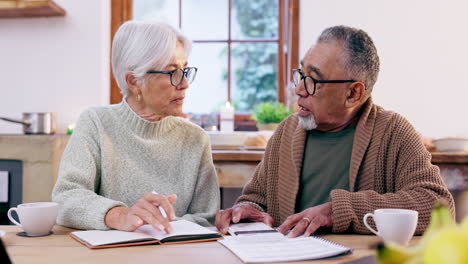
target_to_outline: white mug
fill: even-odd
[[[413,210],[401,209],[376,209],[372,215],[372,213],[368,213],[364,216],[363,221],[365,226],[371,231],[375,234],[380,237],[387,242],[391,241],[403,245],[407,245],[409,241],[413,235],[416,229],[418,218],[418,212]],[[367,218],[372,216],[378,230],[374,230],[367,222]]]
[[[18,208],[14,207],[9,209],[7,214],[10,221],[20,227],[25,231],[28,236],[41,236],[48,235],[52,229],[56,222],[58,211],[58,204],[54,202],[39,202],[35,203],[27,203],[18,205]],[[19,223],[13,218],[11,214],[15,210],[21,223]]]

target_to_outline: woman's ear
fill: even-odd
[[[361,101],[365,96],[366,92],[365,85],[361,82],[354,82],[348,87],[347,96],[345,104],[346,107],[353,107],[361,103]]]
[[[140,86],[139,85],[136,78],[135,77],[132,72],[128,72],[125,74],[125,78],[127,86],[129,90],[132,94],[137,95],[141,94]]]

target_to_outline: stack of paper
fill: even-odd
[[[219,242],[229,249],[245,263],[272,262],[309,260],[329,257],[351,252],[352,249],[315,236],[308,237],[288,238],[277,232],[265,232],[265,230],[275,230],[263,224],[255,223],[254,229],[243,223],[241,227],[235,225],[231,226],[230,231],[233,236],[228,236]],[[255,233],[255,227],[259,228],[258,233]]]

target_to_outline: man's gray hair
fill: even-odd
[[[370,36],[363,30],[345,26],[335,26],[326,29],[322,32],[317,41],[317,43],[329,41],[337,41],[342,43],[345,54],[343,62],[343,66],[345,67],[349,75],[348,77],[364,83],[366,87],[367,92],[371,93],[373,87],[377,80],[380,66],[379,57],[377,53],[377,50]]]
[[[145,75],[147,71],[152,69],[163,70],[169,64],[171,59],[175,52],[177,41],[181,43],[184,48],[187,58],[191,50],[192,42],[173,27],[167,24],[150,21],[128,21],[120,26],[113,39],[112,52],[112,67],[113,73],[121,92],[124,96],[128,96],[128,87],[125,78],[126,72],[132,72],[139,83],[145,85]]]

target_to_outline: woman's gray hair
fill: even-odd
[[[173,27],[167,24],[150,21],[128,21],[120,26],[113,39],[112,52],[112,69],[113,73],[121,92],[124,96],[128,96],[128,88],[125,77],[126,72],[132,72],[137,81],[144,85],[145,77],[146,72],[151,69],[162,70],[166,68],[175,52],[177,42],[179,41],[184,48],[187,58],[192,46],[192,42]]]
[[[367,92],[370,94],[377,80],[380,66],[379,57],[377,53],[377,50],[370,36],[363,30],[345,26],[335,26],[326,29],[322,32],[317,41],[317,43],[329,41],[337,41],[343,43],[343,50],[346,52],[342,62],[349,75],[348,77],[356,80],[361,81],[365,84]]]

